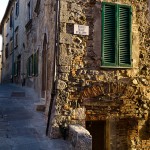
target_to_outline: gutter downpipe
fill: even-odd
[[[56,0],[56,9],[55,24],[55,41],[54,56],[54,62],[53,66],[54,70],[53,71],[53,81],[52,86],[51,99],[49,107],[48,116],[48,118],[46,130],[46,134],[48,137],[50,123],[51,119],[52,110],[54,102],[56,98],[56,87],[57,83],[56,85],[57,79],[57,60],[58,56],[59,44],[59,26],[60,10],[60,0]]]
[[[12,28],[13,36],[12,41],[13,45],[12,54],[12,84],[14,81],[14,25],[15,21],[14,16],[14,9],[13,7],[12,14]]]

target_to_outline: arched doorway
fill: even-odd
[[[42,57],[42,86],[41,97],[45,99],[46,99],[46,95],[47,85],[47,42],[46,33],[44,36],[43,46]]]

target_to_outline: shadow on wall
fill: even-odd
[[[142,127],[139,132],[140,139],[143,140],[149,140],[150,138],[150,111],[147,118],[147,119],[145,123]]]

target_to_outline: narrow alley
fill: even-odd
[[[46,122],[45,120],[44,122],[44,114],[36,111],[35,105],[38,101],[38,99],[36,95],[32,89],[18,86],[16,85],[9,84],[5,85],[0,85],[0,150],[65,150],[69,149],[68,142],[60,139],[54,140],[56,139],[51,139],[45,136]]]

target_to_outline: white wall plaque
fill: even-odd
[[[74,34],[83,35],[89,35],[89,26],[82,25],[74,24]]]

